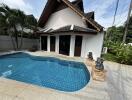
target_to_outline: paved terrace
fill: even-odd
[[[105,68],[107,71],[107,77],[105,82],[102,82],[94,81],[91,79],[87,86],[80,90],[75,92],[68,93],[55,90],[49,88],[36,86],[31,84],[27,84],[22,82],[15,81],[3,78],[0,78],[0,100],[132,100],[132,66],[128,66],[115,63],[106,61],[105,63],[104,61]],[[42,52],[36,52],[31,54],[44,56],[44,55],[48,56],[53,55],[63,59],[78,60],[79,60],[80,62],[80,58],[72,58],[66,57],[59,55]],[[90,70],[92,69],[88,66],[86,67]],[[82,61],[85,61],[83,60],[85,59],[81,60]]]

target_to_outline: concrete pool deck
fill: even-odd
[[[105,61],[104,64],[105,68],[107,71],[106,80],[105,82],[101,82],[95,81],[91,79],[89,83],[82,89],[78,91],[69,93],[67,92],[63,92],[55,90],[49,88],[36,86],[34,85],[16,81],[8,79],[2,78],[1,76],[0,81],[0,100],[132,100],[132,94],[131,96],[132,90],[132,66],[129,66],[111,62]],[[72,58],[60,55],[56,55],[55,53],[37,52],[35,53],[29,53],[31,54],[41,56],[56,56],[62,59],[74,60],[79,61],[84,61],[84,59],[78,58]],[[91,68],[88,66],[86,67],[90,70]]]

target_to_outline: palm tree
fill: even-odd
[[[1,26],[1,29],[5,29],[6,34],[7,33],[11,36],[12,42],[14,49],[16,49],[15,46],[15,44],[12,37],[12,30],[13,30],[11,22],[8,21],[11,21],[12,17],[13,17],[11,13],[12,13],[12,10],[7,6],[3,4],[1,4],[0,8],[0,12],[1,16],[0,14],[1,18],[2,21],[0,22],[2,22],[0,26]],[[9,34],[9,33],[10,33],[11,34]]]
[[[3,22],[1,23],[0,24],[0,28],[1,30],[5,30],[7,34],[8,33],[9,34],[12,40],[12,43],[15,50],[17,50],[21,48],[22,47],[24,28],[25,27],[32,29],[36,28],[37,26],[37,20],[32,16],[25,15],[24,12],[21,11],[16,9],[12,9],[10,8],[6,5],[2,4],[0,7],[0,22]],[[19,47],[18,37],[22,37],[21,38],[20,46]]]
[[[37,22],[36,18],[32,15],[28,15],[26,16],[26,20],[27,24],[26,22],[26,27],[30,29],[31,30],[36,30],[37,26]]]
[[[17,11],[16,15],[18,19],[18,25],[16,26],[19,26],[19,34],[18,34],[20,37],[21,38],[20,45],[18,48],[21,49],[23,43],[23,39],[24,27],[26,26],[25,22],[26,24],[26,16],[22,11],[18,10]]]

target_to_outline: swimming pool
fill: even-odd
[[[76,91],[82,89],[88,83],[90,79],[90,75],[89,72],[86,67],[83,63],[70,61],[61,60],[56,58],[48,57],[44,57],[32,56],[28,54],[24,53],[14,53],[16,54],[11,54],[0,56],[0,76],[3,77],[19,81],[41,86],[63,91],[70,92]]]

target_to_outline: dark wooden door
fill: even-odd
[[[41,49],[45,51],[47,51],[47,36],[41,36]]]
[[[55,43],[56,39],[55,36],[50,36],[50,51],[55,51]]]
[[[72,36],[68,35],[61,35],[63,36],[59,36],[59,52],[60,54],[69,55],[70,49],[70,37]]]
[[[75,49],[74,56],[76,56],[80,57],[81,55],[82,42],[82,36],[76,36],[75,41]]]

